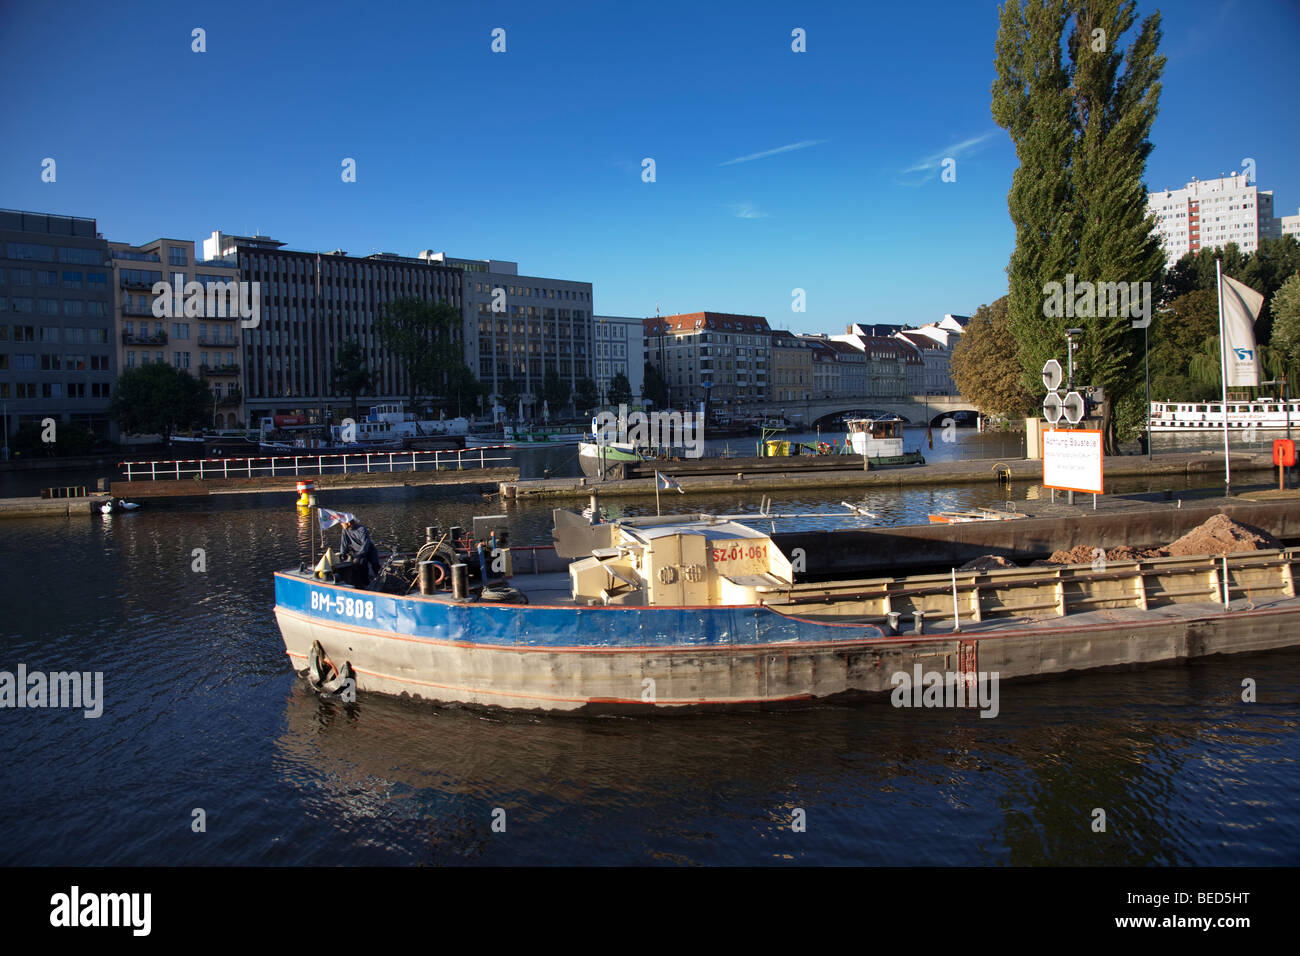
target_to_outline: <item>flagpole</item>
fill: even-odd
[[[656,469],[655,476],[656,506],[657,516],[661,515],[660,502],[660,476],[658,471]]]
[[[1227,403],[1227,389],[1226,332],[1224,320],[1221,265],[1221,259],[1216,257],[1216,287],[1218,295],[1219,324],[1220,328],[1222,389],[1222,405],[1225,461],[1225,496],[1231,497],[1230,462],[1228,414]]]

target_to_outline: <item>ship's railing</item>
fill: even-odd
[[[1105,561],[1099,557],[1093,564],[952,572],[940,574],[834,582],[802,583],[764,597],[775,610],[798,605],[798,615],[830,620],[846,618],[873,623],[886,620],[892,612],[913,620],[919,611],[927,622],[946,622],[948,627],[997,618],[1049,618],[1089,611],[1124,608],[1147,609],[1184,603],[1218,603],[1227,608],[1235,598],[1255,602],[1296,597],[1296,570],[1300,565],[1300,549],[1292,548],[1210,556],[1176,557]]]
[[[127,481],[308,476],[316,475],[429,470],[458,470],[495,467],[510,461],[510,455],[492,454],[512,447],[502,445],[460,449],[425,451],[407,451],[261,456],[242,458],[208,458],[177,460],[119,462]]]

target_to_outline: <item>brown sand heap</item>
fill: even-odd
[[[1069,550],[1057,549],[1044,563],[1060,565],[1091,564],[1101,556],[1101,549],[1085,545],[1081,545]],[[1121,546],[1103,551],[1107,562],[1120,561],[1130,561],[1153,557],[1163,556],[1167,553],[1162,549],[1137,549],[1127,546]]]
[[[1201,525],[1169,545],[1164,551],[1171,556],[1213,555],[1246,551],[1278,549],[1282,547],[1275,537],[1261,529],[1239,523],[1221,513],[1213,516]]]
[[[1215,515],[1165,548],[1143,549],[1122,546],[1104,551],[1107,562],[1140,560],[1151,557],[1216,555],[1220,554],[1281,548],[1280,543],[1267,531],[1237,522],[1222,513]],[[1044,563],[1057,565],[1090,564],[1097,560],[1099,549],[1084,544],[1068,550],[1056,550]]]

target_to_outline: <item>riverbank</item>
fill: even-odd
[[[981,459],[935,462],[926,465],[864,470],[801,471],[797,457],[788,459],[790,468],[777,473],[748,474],[741,470],[723,475],[677,475],[672,461],[661,462],[660,473],[673,477],[685,492],[787,492],[803,489],[849,487],[945,485],[975,483],[1041,483],[1042,461],[1022,459]],[[603,496],[642,496],[655,494],[655,477],[603,481],[577,477],[507,481],[500,484],[500,493],[508,499],[535,498],[582,499],[596,492]],[[1104,459],[1105,478],[1203,475],[1224,472],[1223,453],[1199,451],[1141,456],[1115,456]],[[1233,474],[1275,470],[1270,457],[1262,454],[1232,453],[1230,463]]]

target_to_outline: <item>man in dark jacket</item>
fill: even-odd
[[[379,571],[381,566],[378,553],[367,528],[354,518],[342,523],[342,536],[340,548],[340,556],[345,559],[351,558],[357,562],[359,573],[356,585],[363,588],[368,586],[371,576]]]

